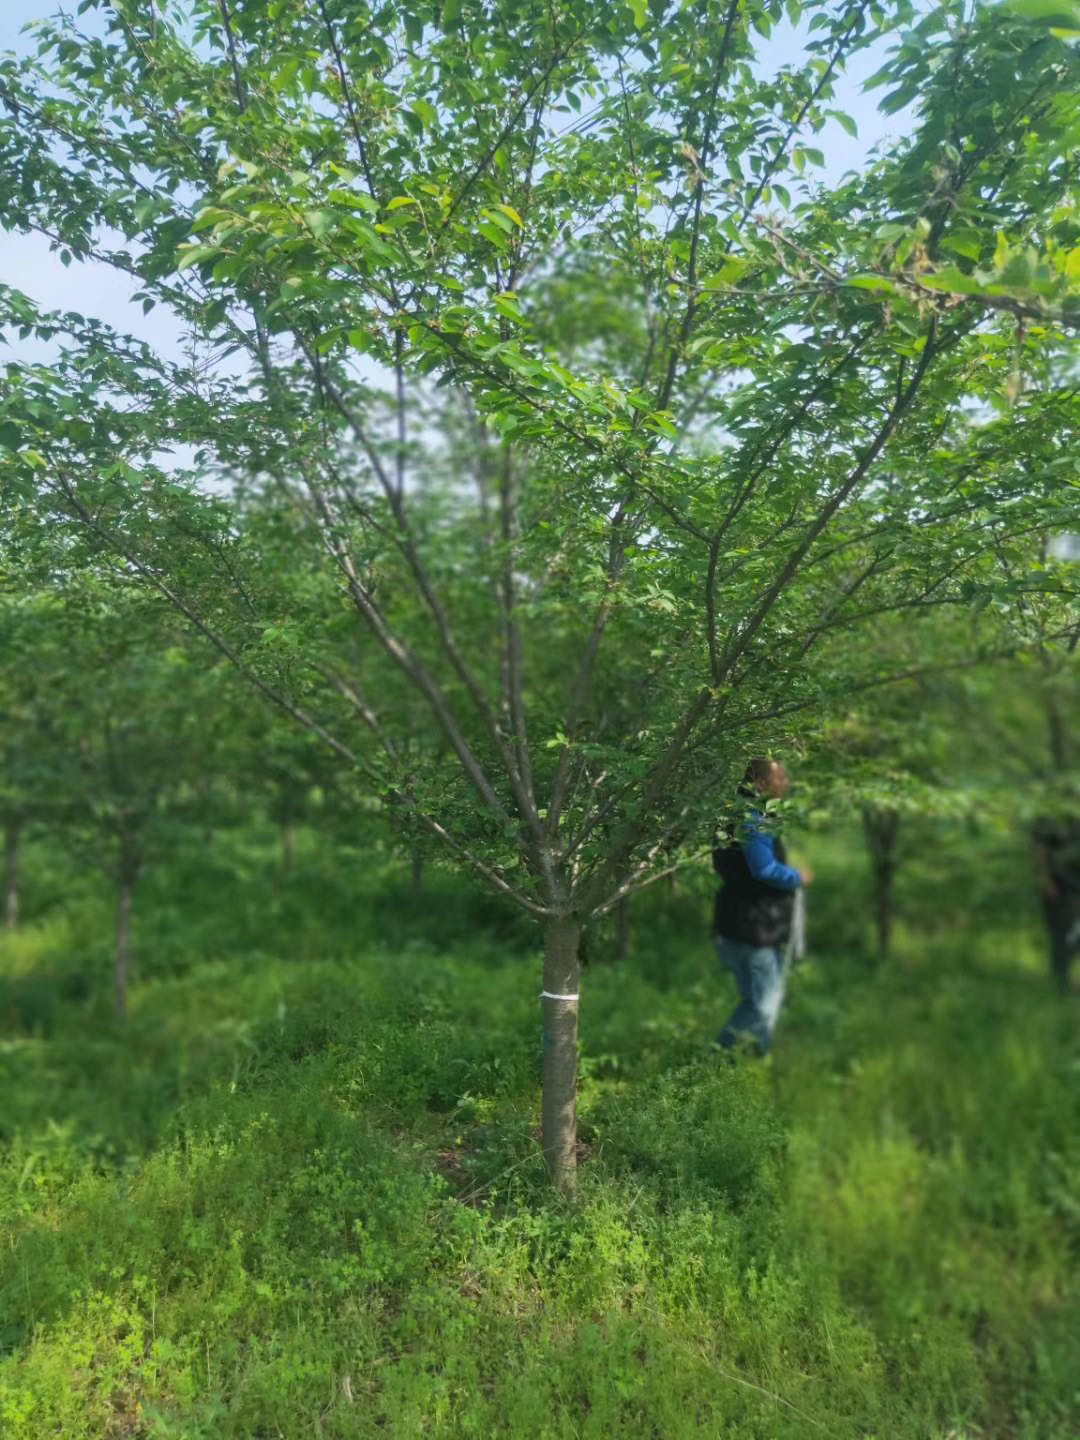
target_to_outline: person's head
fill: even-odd
[[[756,757],[749,762],[743,781],[743,790],[749,790],[764,799],[778,799],[787,794],[791,783],[790,778],[785,768],[780,762],[768,757]]]

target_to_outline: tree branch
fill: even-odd
[[[398,533],[398,545],[408,565],[421,596],[432,617],[443,652],[469,695],[505,767],[521,817],[537,842],[543,830],[535,806],[531,800],[515,761],[478,681],[458,648],[445,610],[435,591],[417,550],[402,498],[382,463],[360,419],[333,381],[324,375],[323,384],[325,393],[353,431],[365,451],[387,499]],[[298,334],[297,340],[313,367],[322,374],[316,351]],[[439,703],[445,717],[440,723],[449,722],[463,745],[464,741],[443,697]]]
[[[343,574],[355,605],[386,653],[425,697],[464,771],[485,804],[506,826],[511,824],[509,815],[468,744],[440,687],[423,664],[391,630],[369,591],[359,577],[352,554],[336,537],[334,519],[318,486],[305,473],[305,483],[321,518],[324,543]]]
[[[327,10],[325,0],[317,0],[319,11],[329,39],[342,89],[351,130],[357,145],[362,168],[370,196],[377,200],[377,190],[369,161],[367,148],[361,128],[352,95],[348,72],[334,29]]]
[[[197,632],[222,654],[236,670],[265,697],[319,738],[340,757],[381,783],[381,777],[342,742],[332,735],[317,721],[247,666],[229,643],[208,625],[189,602],[163,580],[114,534],[101,524],[79,499],[69,483],[60,479],[55,487],[81,522],[96,535],[115,553],[123,557],[132,568],[190,622]]]
[[[691,333],[697,309],[697,264],[705,186],[705,169],[711,162],[717,115],[717,100],[737,17],[741,8],[741,0],[733,0],[728,8],[724,30],[709,92],[705,131],[700,156],[695,163],[700,171],[695,188],[691,226],[691,239],[688,266],[688,297],[678,335],[672,346],[665,379],[657,398],[656,410],[666,410],[669,406],[677,376],[680,358]]]
[[[758,202],[784,156],[788,145],[799,129],[807,113],[830,82],[834,71],[840,62],[847,47],[856,32],[867,6],[864,2],[854,12],[850,23],[840,40],[817,84],[798,112],[762,173],[757,187],[750,199],[745,203],[738,224],[742,222]]]
[[[720,674],[725,677],[737,659],[744,653],[779,598],[796,574],[803,559],[827,527],[835,513],[858,486],[887,443],[900,420],[913,403],[932,360],[937,352],[936,337],[937,329],[935,316],[914,375],[901,396],[894,402],[884,422],[856,465],[842,484],[835,490],[802,539],[791,552],[778,574],[745,624],[732,639],[721,659]]]
[[[227,0],[217,0],[226,39],[226,46],[233,74],[234,85],[239,110],[244,111],[247,107],[247,92],[242,70],[239,63]]]

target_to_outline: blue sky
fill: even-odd
[[[141,307],[131,302],[132,285],[126,278],[104,266],[90,262],[63,267],[40,237],[0,234],[0,280],[30,294],[45,308],[90,312],[114,326],[172,351],[177,347],[177,331],[167,315],[158,309],[143,317]],[[889,134],[904,130],[904,114],[885,118],[878,115],[875,103],[881,92],[861,93],[862,82],[882,63],[883,52],[878,47],[857,55],[846,74],[838,77],[836,107],[852,115],[859,130],[858,138],[851,137],[834,121],[812,142],[826,154],[826,166],[821,178],[834,179],[850,169],[860,169],[873,145]],[[33,39],[21,33],[26,23],[48,17],[61,8],[75,10],[75,0],[59,8],[55,0],[0,0],[0,49],[28,53]],[[755,36],[761,67],[775,69],[800,53],[799,39],[789,25],[778,26],[768,43]],[[95,17],[88,13],[80,22],[86,29],[95,24]]]
[[[165,340],[160,320],[156,328],[136,325],[142,309],[130,303],[131,283],[105,266],[72,264],[67,270],[49,250],[48,243],[38,237],[0,234],[0,279],[34,297],[43,307],[93,313],[119,328],[129,329],[156,341]],[[32,48],[32,38],[19,33],[28,22],[54,14],[58,7],[49,0],[0,0],[0,49],[28,53]]]

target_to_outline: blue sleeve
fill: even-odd
[[[751,823],[746,827],[742,844],[743,853],[752,876],[755,880],[782,890],[797,889],[801,884],[801,877],[796,869],[781,862],[775,856],[773,838],[759,830],[755,824]]]

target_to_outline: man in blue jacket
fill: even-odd
[[[788,866],[782,843],[764,812],[766,801],[786,795],[791,783],[784,766],[773,759],[759,758],[750,762],[739,793],[751,802],[748,814],[731,843],[713,850],[714,869],[724,882],[715,899],[714,940],[718,954],[734,975],[741,1000],[716,1039],[725,1048],[734,1047],[744,1035],[754,1042],[760,1054],[768,1053],[783,997],[784,972],[781,952],[790,935],[795,890],[811,881],[811,871]]]

